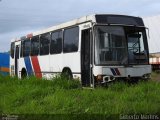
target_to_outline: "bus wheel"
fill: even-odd
[[[23,79],[27,77],[27,73],[25,68],[23,68],[21,72],[21,78]]]
[[[73,79],[73,76],[71,70],[68,68],[64,68],[62,72],[62,76],[68,79],[69,80]]]

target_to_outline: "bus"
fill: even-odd
[[[64,23],[36,32],[31,33],[18,39],[12,40],[11,45],[10,73],[12,77],[14,75],[20,78],[29,76],[34,75],[39,78],[49,78],[53,77],[57,74],[64,74],[70,78],[75,78],[80,80],[83,86],[88,86],[93,87],[100,84],[104,84],[110,82],[121,79],[133,81],[136,80],[149,78],[151,71],[151,67],[149,64],[149,53],[147,37],[146,30],[147,29],[144,25],[142,18],[138,17],[130,16],[126,15],[104,14],[95,14],[86,16]]]

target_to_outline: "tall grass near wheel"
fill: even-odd
[[[0,113],[5,114],[94,114],[107,115],[130,114],[160,114],[160,82],[153,81],[151,80],[147,82],[140,82],[137,84],[130,85],[126,83],[122,82],[118,82],[113,84],[108,87],[100,87],[93,89],[83,89],[79,81],[77,80],[68,80],[64,78],[59,77],[49,80],[42,79],[38,79],[34,77],[27,78],[21,80],[15,77],[5,77],[0,76]]]

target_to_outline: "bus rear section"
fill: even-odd
[[[10,54],[10,75],[13,76],[19,76],[20,74],[20,72],[18,68],[19,66],[19,57],[20,53],[19,55],[20,51],[18,50],[20,50],[19,46],[20,48],[20,43],[19,39],[18,41],[15,39],[13,39],[11,43]]]

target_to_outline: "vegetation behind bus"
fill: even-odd
[[[99,115],[104,115],[106,116],[124,114],[160,114],[160,82],[155,81],[141,82],[139,84],[131,85],[119,82],[113,84],[107,88],[105,87],[101,87],[94,89],[82,89],[82,88],[78,80],[73,81],[64,79],[66,78],[57,77],[51,80],[52,81],[47,81],[43,79],[38,79],[33,77],[22,79],[24,80],[18,80],[17,78],[5,77],[0,76],[0,114],[14,114],[22,116],[22,115],[26,116],[30,113],[30,117],[34,117],[32,115],[38,116],[46,114],[46,117],[53,114],[87,114],[93,116],[90,114]],[[154,78],[158,76],[160,74],[154,73]]]

